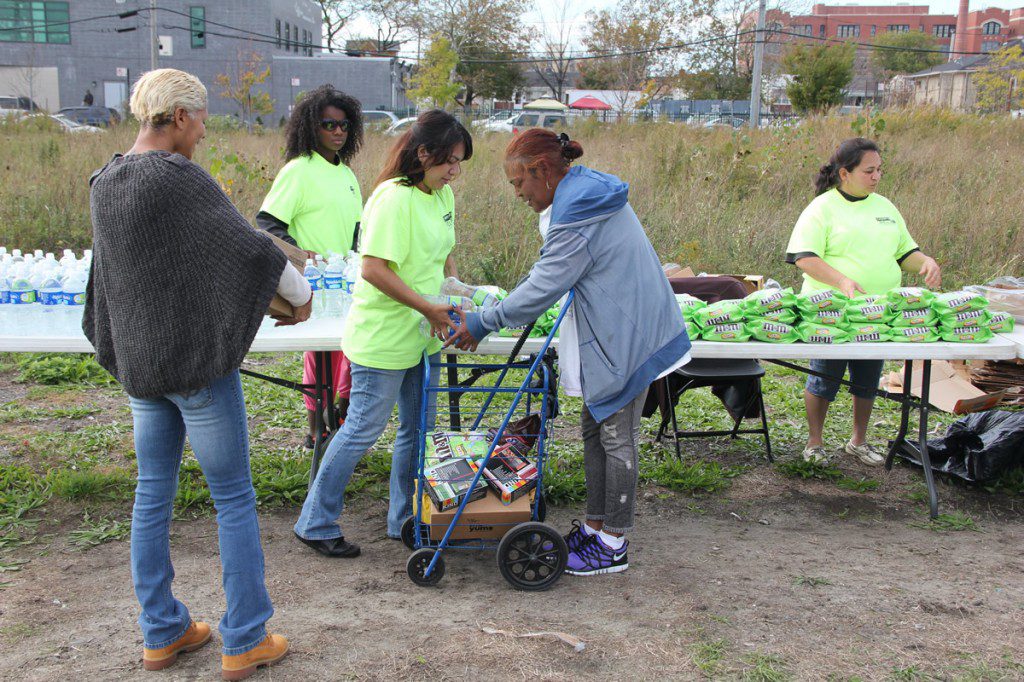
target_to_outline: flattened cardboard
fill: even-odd
[[[264,232],[287,257],[291,265],[297,269],[300,273],[303,273],[307,256],[305,251],[294,246],[284,241],[269,233]],[[277,317],[290,317],[294,316],[294,308],[290,303],[279,295],[275,294],[268,307],[266,315]]]
[[[1006,394],[1005,390],[988,394],[974,386],[966,379],[947,361],[933,361],[929,395],[929,404],[938,409],[955,414],[963,414],[990,409],[999,403]],[[890,392],[903,392],[903,374],[901,370],[883,377],[879,387]],[[923,366],[922,361],[914,361],[911,388],[912,396],[921,397]]]

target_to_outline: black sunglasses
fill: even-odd
[[[320,122],[320,127],[327,131],[334,131],[335,129],[339,129],[343,132],[348,132],[351,125],[348,120],[322,119]]]

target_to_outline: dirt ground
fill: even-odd
[[[585,578],[564,577],[547,593],[514,592],[497,573],[493,552],[454,552],[448,556],[446,576],[438,588],[416,587],[405,574],[406,548],[384,536],[384,503],[367,500],[346,511],[349,537],[363,545],[362,557],[352,560],[322,558],[295,541],[291,532],[295,510],[261,515],[269,587],[277,611],[270,628],[291,638],[291,655],[253,680],[377,679],[810,679],[1024,679],[1024,522],[1016,499],[974,514],[981,532],[940,533],[920,526],[922,507],[884,495],[862,496],[823,482],[779,478],[767,471],[743,477],[725,494],[701,499],[645,487],[630,550],[631,569],[619,575]],[[129,573],[127,542],[111,542],[87,551],[71,549],[58,533],[48,546],[26,549],[24,569],[2,576],[10,583],[0,594],[0,680],[219,679],[219,651],[215,645],[183,658],[165,673],[143,673],[140,665],[141,643]],[[216,623],[223,608],[214,520],[202,518],[175,524],[172,537],[177,593],[197,617]],[[516,633],[560,631],[582,639],[586,647],[579,653],[560,641],[485,634],[483,625]],[[548,521],[566,529],[576,510],[552,509]],[[916,477],[920,472],[897,468],[889,477]]]

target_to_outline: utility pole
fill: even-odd
[[[752,128],[759,128],[761,105],[761,83],[764,54],[764,35],[766,8],[766,0],[759,0],[759,6],[756,27],[756,39],[754,51],[754,59],[752,75],[750,106],[750,112],[748,126]]]
[[[150,36],[150,66],[151,70],[157,70],[158,50],[158,46],[156,28],[156,8],[157,10],[156,0],[150,0],[149,20]]]

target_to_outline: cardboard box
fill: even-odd
[[[280,239],[269,233],[264,232],[287,257],[292,266],[296,268],[300,274],[304,272],[305,262],[307,258],[306,252]],[[276,294],[268,307],[266,314],[275,317],[290,317],[294,316],[294,308],[288,301]]]
[[[671,263],[663,265],[663,270],[667,278],[694,277],[695,274],[691,267],[682,267],[677,264]]]
[[[718,274],[711,274],[708,276],[714,276],[729,277],[737,280],[741,282],[747,290],[747,294],[764,289],[764,275],[752,275],[736,274],[720,273]]]
[[[949,361],[933,361],[929,393],[929,405],[952,414],[964,414],[991,409],[997,405],[1006,394],[1005,390],[987,394],[973,385]],[[891,373],[881,379],[880,388],[894,393],[903,391],[903,371]],[[920,398],[923,375],[923,362],[914,360],[911,394]]]
[[[531,505],[535,494],[525,495],[505,506],[493,491],[488,491],[486,495],[480,499],[468,503],[457,525],[452,531],[451,539],[499,539],[514,526],[531,520]],[[422,521],[430,526],[430,536],[432,541],[436,542],[440,541],[454,517],[456,509],[440,512],[432,503],[428,497],[424,495]]]

